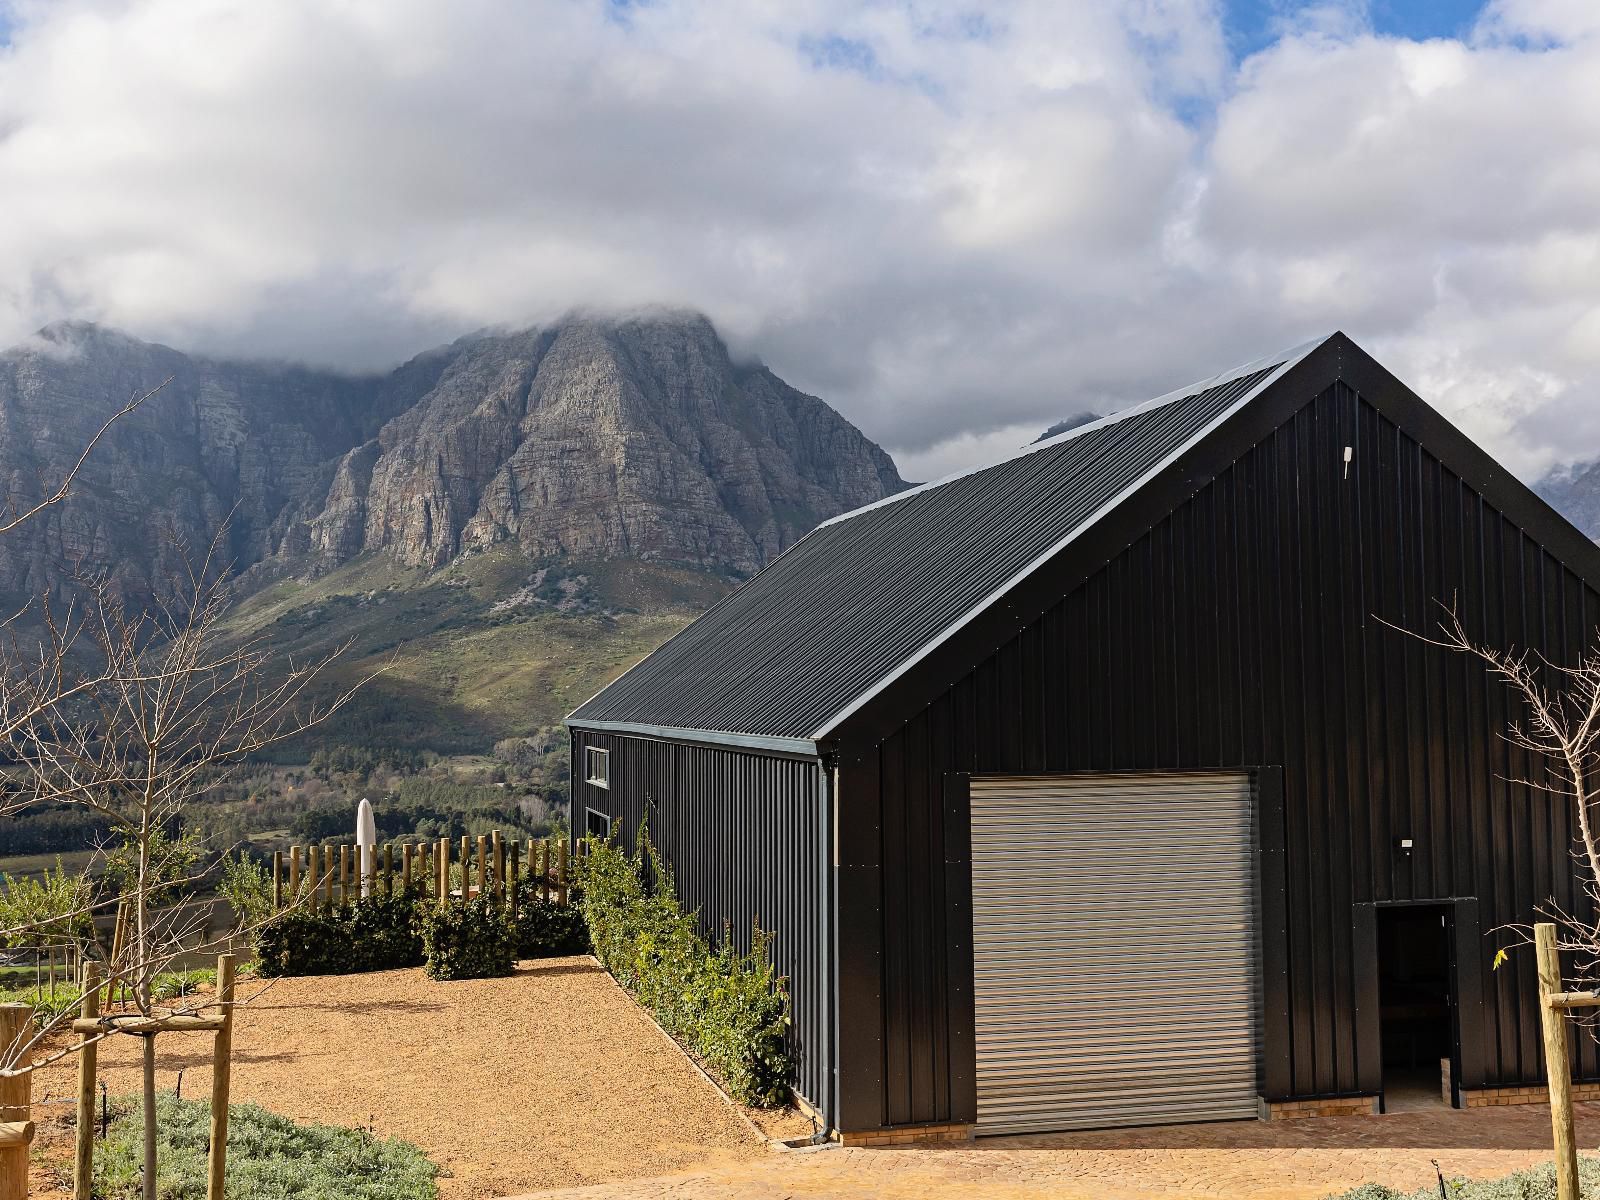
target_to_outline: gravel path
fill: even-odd
[[[444,1200],[497,1196],[729,1165],[772,1153],[659,1030],[590,958],[525,962],[512,978],[444,983],[429,981],[420,970],[277,981],[241,1013],[235,1036],[233,1097],[301,1120],[363,1126],[414,1142],[450,1173],[440,1184]],[[161,1041],[159,1087],[171,1088],[184,1068],[183,1096],[199,1098],[210,1091],[210,1043],[206,1035],[166,1035]],[[114,1038],[103,1044],[100,1069],[113,1094],[137,1091],[137,1044],[133,1038]],[[34,1097],[75,1095],[75,1062],[40,1071]]]
[[[723,1162],[662,1178],[632,1180],[587,1188],[547,1192],[524,1200],[837,1200],[843,1196],[884,1200],[1318,1200],[1372,1180],[1408,1191],[1435,1186],[1435,1158],[1448,1176],[1493,1177],[1549,1160],[1551,1131],[1546,1105],[1331,1118],[1267,1124],[1254,1121],[981,1140],[968,1146],[915,1149],[834,1148]],[[1575,1105],[1581,1147],[1600,1143],[1600,1102]]]

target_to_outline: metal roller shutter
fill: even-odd
[[[1251,779],[1237,774],[975,777],[970,781],[978,1108],[978,1133],[1000,1133],[1244,1118],[1257,1115],[1257,947]]]

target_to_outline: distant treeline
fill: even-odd
[[[457,783],[427,778],[401,779],[395,793],[373,798],[374,819],[380,841],[413,836],[425,839],[454,838],[500,829],[509,834],[541,836],[552,830],[550,815],[541,803],[535,812],[497,787]],[[353,813],[347,806],[303,810],[293,819],[292,834],[297,841],[318,842],[351,838],[353,831]]]
[[[59,852],[67,853],[95,848],[109,839],[111,825],[102,817],[78,806],[53,805],[33,810],[27,810],[0,823],[0,857]]]

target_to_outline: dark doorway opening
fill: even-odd
[[[1455,1086],[1455,1014],[1453,938],[1448,907],[1433,905],[1402,905],[1377,909],[1380,1020],[1382,1036],[1383,1106],[1385,1112],[1453,1105]]]

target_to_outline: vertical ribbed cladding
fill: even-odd
[[[573,825],[581,834],[586,807],[620,820],[619,838],[631,850],[642,823],[673,869],[681,902],[698,913],[701,931],[719,944],[726,934],[741,950],[749,948],[754,923],[773,935],[772,954],[790,989],[793,1018],[791,1041],[799,1065],[796,1091],[819,1108],[827,1105],[832,1060],[828,1038],[832,989],[826,915],[827,856],[822,769],[818,760],[574,729],[571,761],[581,765],[586,745],[610,750],[610,789],[589,785],[575,768],[573,784]]]
[[[1516,713],[1513,698],[1476,665],[1399,631],[1436,632],[1443,604],[1456,603],[1471,635],[1490,646],[1530,648],[1570,664],[1593,634],[1600,596],[1407,434],[1341,383],[1328,389],[1027,627],[881,744],[854,779],[881,778],[882,1064],[851,1081],[849,1062],[840,1088],[881,1086],[881,1120],[890,1125],[946,1120],[959,1102],[950,1083],[945,864],[960,852],[945,846],[938,814],[944,778],[952,772],[1017,773],[1282,767],[1288,926],[1288,1014],[1267,1037],[1288,1061],[1269,1065],[1266,1077],[1288,1081],[1281,1098],[1373,1092],[1378,1087],[1374,1016],[1357,1006],[1362,981],[1376,964],[1356,960],[1355,904],[1476,896],[1482,943],[1482,1011],[1462,1014],[1464,1087],[1530,1083],[1543,1077],[1531,955],[1491,973],[1487,965],[1507,923],[1528,921],[1546,899],[1585,913],[1570,857],[1575,832],[1569,807],[1515,780],[1545,778],[1545,767],[1501,736]],[[1595,1040],[1579,1038],[1579,1073],[1600,1078]],[[845,780],[850,815],[868,807]],[[1396,850],[1401,836],[1415,840],[1409,857]]]

